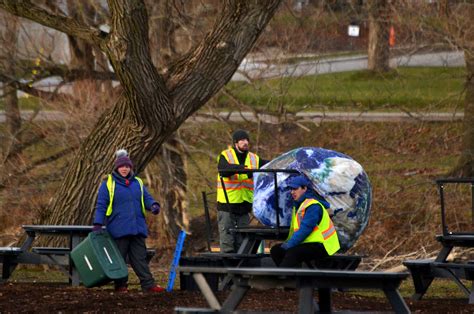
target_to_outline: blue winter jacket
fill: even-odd
[[[294,233],[290,239],[283,243],[281,247],[285,249],[288,249],[302,243],[311,233],[316,226],[320,223],[323,214],[321,206],[318,204],[314,204],[307,207],[307,208],[299,229],[299,230]],[[324,198],[316,194],[312,190],[308,189],[298,200],[294,201],[295,210],[299,210],[298,209],[302,202],[308,198],[312,198],[318,200],[327,209],[329,209],[330,205]]]
[[[103,181],[99,189],[95,215],[94,224],[106,225],[107,230],[113,238],[118,238],[126,236],[135,235],[146,237],[148,236],[148,232],[145,218],[142,212],[141,203],[141,192],[140,185],[133,174],[129,175],[126,179],[114,171],[112,175],[115,182],[115,190],[111,216],[106,217],[106,213],[109,203],[109,192],[106,185],[108,180]],[[144,202],[146,210],[150,210],[151,206],[155,201],[143,185],[144,197]]]

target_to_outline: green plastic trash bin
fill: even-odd
[[[77,270],[84,285],[88,287],[100,286],[112,280],[125,278],[128,274],[127,266],[118,249],[114,241],[106,231],[100,234],[91,232],[86,239],[77,246],[71,253],[71,258]]]

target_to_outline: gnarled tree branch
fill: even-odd
[[[107,34],[98,29],[83,23],[75,19],[62,15],[56,14],[52,14],[28,0],[0,0],[0,8],[1,8],[17,16],[23,17],[72,36],[82,39],[92,44],[99,46],[103,43],[104,38]]]
[[[183,121],[204,104],[221,88],[230,80],[245,56],[254,44],[260,34],[280,4],[280,0],[253,1],[239,0],[227,1],[221,16],[217,21],[213,31],[189,54],[183,57],[170,68],[167,84],[174,98],[179,123]],[[198,81],[200,86],[200,92],[193,97],[189,97],[191,90],[195,89]]]

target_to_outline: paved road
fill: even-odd
[[[235,81],[247,81],[249,77],[253,79],[264,78],[313,75],[367,69],[367,55],[355,55],[357,56],[329,58],[313,61],[306,61],[295,64],[266,64],[264,60],[244,59],[239,68],[232,78]],[[391,67],[402,66],[406,67],[423,66],[431,66],[460,67],[465,66],[464,56],[462,52],[438,52],[436,53],[427,53],[411,55],[406,55],[392,58],[390,61]]]
[[[33,111],[26,110],[28,111],[21,111],[22,119],[27,120],[31,119],[34,115],[33,121],[59,121],[64,120],[67,116],[66,114],[59,111],[41,111],[36,114],[35,115]],[[4,123],[6,119],[4,111],[0,111],[0,123]]]
[[[424,113],[388,112],[316,112],[300,112],[293,116],[288,115],[289,120],[308,121],[318,122],[325,121],[350,121],[373,122],[394,122],[437,121],[455,121],[462,120],[464,116],[463,112],[451,113],[442,113],[438,112]],[[211,121],[219,119],[227,119],[235,122],[252,121],[256,121],[255,115],[251,112],[220,112],[218,117],[202,114],[195,114],[186,121],[191,122],[202,122]],[[61,121],[68,117],[66,114],[56,111],[44,111],[38,113],[33,121]],[[263,121],[269,123],[278,123],[278,117],[267,114],[259,114],[259,118]],[[33,111],[23,111],[21,116],[25,119],[31,118]],[[3,111],[0,111],[0,123],[5,122],[5,115]]]
[[[462,120],[464,116],[462,112],[456,113],[441,113],[437,112],[425,113],[383,112],[300,112],[293,115],[288,115],[289,121],[293,120],[318,122],[325,121],[349,121],[372,122],[395,122],[436,121],[455,121]],[[218,116],[222,119],[228,119],[235,122],[239,122],[250,121],[255,122],[256,120],[255,114],[251,112],[233,112],[229,114],[228,112],[221,112]],[[278,123],[278,117],[267,114],[258,114],[259,118],[263,121],[269,123]],[[194,115],[187,120],[189,121],[204,122],[214,118],[201,115]]]
[[[316,61],[307,61],[294,64],[265,64],[262,59],[252,58],[244,59],[237,72],[233,76],[232,80],[247,80],[247,77],[254,78],[266,78],[288,76],[301,76],[367,69],[367,55],[362,55],[346,57],[327,58]],[[430,121],[449,121],[463,119],[463,113],[428,113],[424,114],[408,113],[388,113],[376,112],[358,113],[336,112],[302,112],[296,114],[296,118],[315,121],[400,121],[413,121],[417,120]],[[444,66],[448,67],[465,66],[464,56],[462,52],[439,52],[400,56],[391,59],[392,66]],[[54,120],[64,119],[65,115],[60,112],[41,112],[35,117],[35,121]],[[235,112],[230,115],[231,121],[254,121],[256,117],[250,112]],[[39,83],[47,90],[56,88],[57,83],[53,78]],[[214,119],[203,115],[195,115],[188,121],[208,121]],[[265,122],[274,123],[278,118],[263,114],[260,118]],[[32,116],[32,112],[27,112],[22,113],[25,120]],[[5,121],[4,113],[0,111],[0,123]],[[221,112],[220,117],[225,118],[230,114]],[[66,90],[60,89],[67,92],[67,85]]]
[[[297,76],[313,75],[367,69],[367,55],[362,55],[325,58],[313,61],[305,61],[293,64],[267,64],[263,58],[257,58],[253,57],[245,58],[232,78],[233,81],[247,81],[249,79]],[[464,56],[462,52],[436,52],[401,56],[390,59],[391,66],[433,66],[456,67],[465,66]],[[60,81],[58,77],[53,77],[35,83],[33,87],[48,91],[55,91]],[[60,87],[59,91],[65,93],[71,92],[71,88],[69,84],[65,84]],[[19,92],[20,97],[25,94]],[[113,83],[118,85],[118,82]]]

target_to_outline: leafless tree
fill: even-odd
[[[472,22],[474,18],[474,3],[461,3],[453,6],[452,12],[446,11],[447,28],[449,36],[458,47],[463,50],[466,66],[465,94],[464,99],[463,146],[462,153],[458,160],[457,164],[453,169],[452,174],[468,177],[474,176],[474,26]]]
[[[366,5],[368,14],[369,28],[368,51],[368,69],[375,72],[381,73],[386,72],[390,69],[389,64],[390,51],[389,42],[390,18],[390,0],[368,0]]]
[[[401,1],[397,2],[396,9],[399,19],[410,26],[413,33],[421,34],[426,42],[418,41],[418,45],[421,46],[426,43],[438,43],[450,48],[463,52],[466,65],[466,76],[463,94],[464,107],[463,136],[463,150],[457,162],[449,172],[449,175],[458,176],[465,176],[469,177],[474,175],[474,63],[474,27],[472,23],[474,16],[474,5],[471,1],[457,0],[443,0],[435,4],[424,2]],[[419,36],[414,38],[419,40]]]
[[[107,56],[122,87],[123,91],[115,106],[102,115],[94,128],[85,140],[71,163],[43,221],[52,224],[90,224],[100,176],[109,171],[114,157],[114,151],[122,147],[128,149],[139,173],[156,154],[160,147],[184,121],[228,82],[242,60],[252,47],[279,5],[280,1],[272,0],[253,2],[234,0],[226,1],[213,27],[203,40],[184,56],[170,63],[164,74],[158,72],[152,61],[149,44],[148,13],[143,1],[109,1],[110,19],[110,31],[106,32],[73,17],[51,11],[28,1],[6,1],[0,1],[0,8],[17,15],[55,29],[100,48]]]
[[[19,18],[0,12],[1,22],[1,30],[0,44],[1,42],[0,57],[1,67],[4,69],[3,92],[5,106],[6,124],[6,135],[2,140],[3,164],[17,158],[21,150],[20,145],[21,140],[19,137],[22,123],[18,103],[17,90],[12,83],[16,75],[15,66],[17,60],[16,56],[18,29],[19,31]],[[4,170],[4,174],[8,171]],[[0,179],[0,182],[4,181]]]

